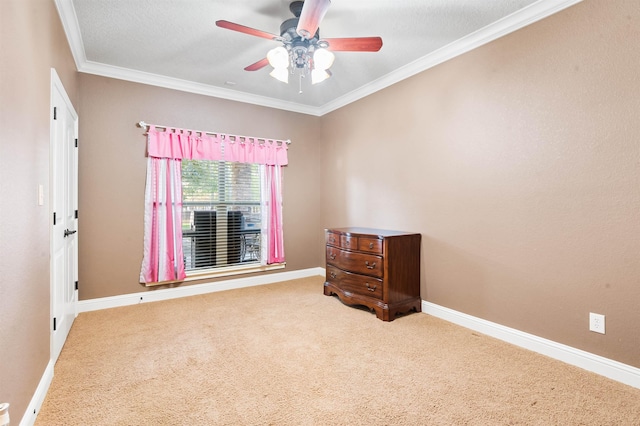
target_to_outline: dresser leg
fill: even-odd
[[[386,321],[393,321],[396,317],[398,313],[407,314],[413,311],[417,313],[421,312],[421,301],[418,299],[415,300],[400,306],[392,307],[388,309],[384,309],[380,308],[375,309],[377,318]]]
[[[395,313],[392,311],[388,309],[376,308],[374,308],[376,315],[377,318],[383,321],[393,321],[395,318]]]

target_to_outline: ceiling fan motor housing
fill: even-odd
[[[294,1],[290,4],[289,8],[292,14],[297,18],[299,18],[301,14],[304,2],[305,1]]]
[[[303,39],[296,31],[297,25],[298,27],[299,18],[292,18],[283,22],[280,27],[280,34],[284,39],[288,41],[292,41],[295,39]],[[313,37],[309,41],[315,40],[315,41],[319,40],[320,36],[320,30],[318,29]]]

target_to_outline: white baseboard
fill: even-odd
[[[515,345],[550,357],[601,375],[636,388],[640,388],[640,369],[578,349],[546,339],[495,323],[422,300],[422,312],[429,314],[464,327],[493,337]]]
[[[33,426],[37,416],[43,403],[53,378],[54,372],[54,362],[50,360],[34,394],[19,424],[21,426]]]
[[[284,281],[320,275],[324,277],[325,271],[323,267],[312,268],[250,277],[231,279],[222,281],[156,290],[94,299],[84,300],[78,302],[78,312],[86,312],[104,309],[138,304],[141,303],[166,300],[183,297],[241,288],[274,283]]]

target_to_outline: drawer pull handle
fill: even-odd
[[[350,240],[345,240],[345,244],[346,246],[350,246]]]
[[[373,243],[369,243],[369,249],[371,249],[375,246],[374,245]]]
[[[374,262],[371,264],[369,264],[369,261],[365,261],[365,265],[367,268],[368,269],[374,269],[376,266],[376,262]]]
[[[334,279],[338,276],[337,275],[335,272],[331,272],[330,275],[331,278]]]
[[[330,243],[335,243],[336,241],[334,237],[330,237],[329,240]]]
[[[335,260],[336,259],[336,255],[335,253],[331,253],[330,252],[329,257],[331,260]]]
[[[369,283],[366,283],[366,286],[369,291],[374,292],[376,290],[377,286],[377,285],[372,286],[374,287],[370,287]]]

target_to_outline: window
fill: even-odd
[[[143,256],[139,281],[147,286],[186,280],[188,270],[190,279],[201,279],[216,275],[230,275],[283,268],[285,264],[282,211],[282,166],[288,165],[287,142],[280,141],[171,128],[160,131],[154,125],[150,125],[147,134],[147,177],[145,189],[144,230]]]
[[[182,188],[183,192],[182,215],[183,249],[186,273],[237,265],[261,264],[262,217],[261,178],[260,165],[234,162],[199,160],[182,160]]]

